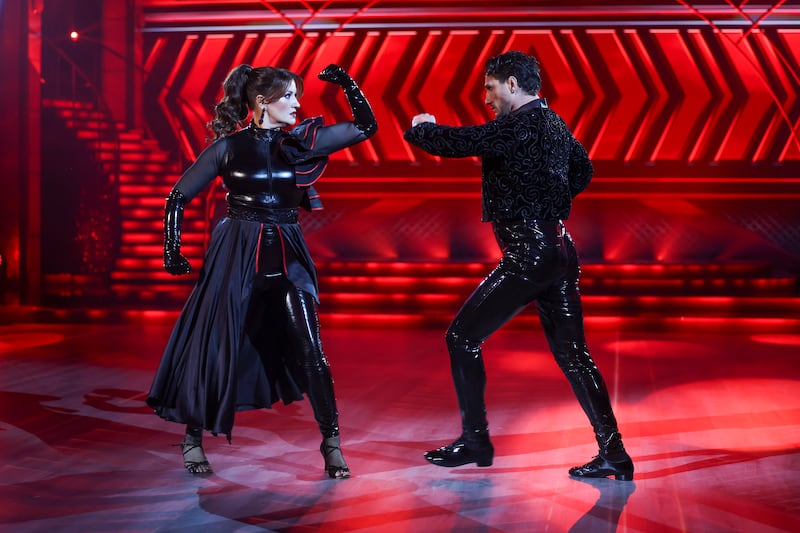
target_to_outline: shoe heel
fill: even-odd
[[[493,456],[494,456],[493,452],[482,455],[477,458],[475,462],[478,467],[490,467],[493,463]]]
[[[633,473],[622,473],[614,475],[616,480],[625,481],[633,481]]]

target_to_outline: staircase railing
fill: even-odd
[[[99,153],[98,148],[104,143],[109,143],[115,148],[109,152],[113,155],[111,161],[97,161],[99,169],[105,179],[105,190],[92,200],[100,200],[104,203],[101,207],[107,212],[110,223],[109,242],[105,243],[111,257],[115,256],[119,246],[121,227],[118,205],[119,201],[120,151],[121,143],[118,130],[110,107],[92,79],[72,58],[50,39],[42,35],[40,40],[69,65],[73,77],[77,76],[89,90],[93,100],[91,104],[107,119],[108,127],[97,128],[97,139],[83,139],[88,148],[93,149],[94,153]],[[110,265],[84,264],[85,268],[95,274],[109,275],[110,271]],[[72,102],[78,107],[79,101],[76,94],[72,94]]]

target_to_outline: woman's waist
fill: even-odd
[[[232,219],[242,220],[256,222],[282,224],[296,224],[298,221],[298,207],[287,207],[256,205],[248,205],[233,203],[229,203],[227,207],[227,216]]]

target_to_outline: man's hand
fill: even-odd
[[[412,127],[425,122],[436,123],[436,120],[434,115],[427,113],[418,114],[412,118]]]

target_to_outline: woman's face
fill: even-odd
[[[297,120],[296,111],[300,104],[297,98],[296,85],[295,81],[291,81],[284,94],[276,99],[265,104],[266,108],[266,112],[262,127],[266,128],[283,127],[295,124]]]

